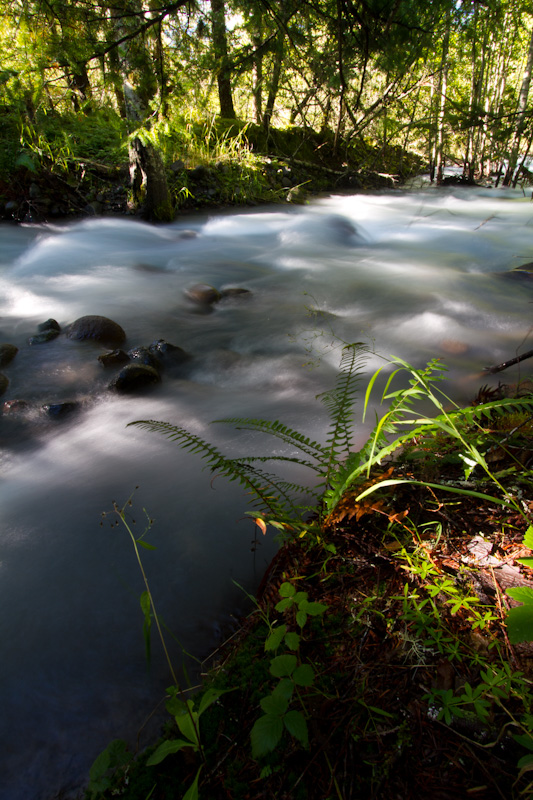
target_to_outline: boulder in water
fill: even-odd
[[[53,419],[61,419],[72,414],[74,412],[79,410],[80,404],[74,401],[65,401],[61,402],[43,405],[42,408],[49,417]]]
[[[58,322],[55,319],[51,318],[44,322],[40,323],[37,327],[38,331],[42,332],[52,330],[57,332],[57,333],[61,332],[61,328]]]
[[[172,344],[163,339],[159,339],[150,344],[148,350],[156,358],[158,362],[164,366],[172,366],[183,363],[191,359],[191,355],[180,347]]]
[[[185,296],[192,302],[201,306],[210,306],[221,299],[221,295],[219,291],[211,285],[199,283],[192,286],[185,290]]]
[[[82,340],[92,340],[108,344],[120,344],[126,340],[126,334],[120,325],[107,317],[95,315],[88,315],[79,318],[72,323],[69,328],[66,336],[71,339]]]
[[[150,366],[157,370],[159,367],[159,362],[157,358],[149,348],[142,346],[130,350],[127,355],[132,362]]]
[[[12,361],[18,352],[18,347],[12,344],[8,343],[0,343],[0,367],[4,367]]]
[[[127,363],[131,360],[127,353],[120,349],[116,349],[102,354],[98,356],[98,361],[105,367],[109,367]]]
[[[0,373],[0,395],[4,393],[7,389],[9,385],[9,380],[4,374]]]
[[[109,384],[109,388],[114,391],[125,394],[134,393],[159,383],[161,380],[159,373],[154,367],[147,365],[134,363],[126,365],[115,379]]]
[[[28,339],[28,344],[32,346],[45,343],[54,339],[59,336],[59,331],[52,329],[47,329],[33,336]]]

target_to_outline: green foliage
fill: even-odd
[[[112,787],[116,770],[127,766],[132,761],[132,755],[128,752],[126,743],[122,740],[113,740],[98,756],[91,766],[89,774],[89,783],[87,789],[87,793],[90,800],[96,800],[105,792]]]
[[[388,410],[378,418],[369,438],[358,451],[353,452],[353,419],[355,398],[368,348],[360,343],[343,346],[339,372],[333,390],[320,397],[330,414],[330,422],[325,446],[278,421],[243,418],[222,419],[215,422],[230,424],[237,429],[269,434],[302,455],[250,456],[230,460],[206,440],[182,427],[159,421],[141,420],[130,423],[164,435],[184,448],[201,456],[211,470],[243,485],[252,495],[252,503],[258,508],[254,515],[283,533],[316,541],[329,521],[335,518],[335,509],[348,491],[363,484],[369,477],[372,469],[414,441],[425,444],[443,436],[453,443],[457,456],[464,464],[465,479],[469,479],[474,471],[481,472],[491,488],[491,494],[460,484],[440,484],[403,478],[387,478],[378,480],[360,491],[354,499],[358,502],[375,492],[402,484],[417,484],[444,489],[450,493],[487,500],[523,513],[520,504],[510,495],[490,468],[484,454],[493,444],[487,434],[478,442],[483,422],[508,413],[533,409],[532,397],[500,399],[474,407],[459,408],[437,386],[443,379],[444,366],[437,360],[432,360],[423,369],[415,369],[398,357],[389,362],[394,368],[381,394],[381,403],[388,403]],[[289,482],[262,468],[268,462],[299,464],[314,473],[314,488]],[[369,381],[364,400],[363,420],[369,406],[371,393],[383,369],[379,368]],[[428,400],[438,412],[432,417],[416,411],[415,403],[427,407]],[[395,379],[407,376],[409,385],[394,390],[391,385]],[[305,522],[305,517],[318,510],[320,514],[318,524]],[[311,498],[313,505],[299,503],[298,498],[306,495]]]
[[[315,670],[309,662],[302,662],[300,648],[304,628],[309,616],[318,617],[326,613],[327,607],[324,603],[308,601],[308,592],[298,591],[291,582],[284,582],[279,589],[280,599],[274,610],[284,614],[287,620],[295,621],[300,630],[300,634],[290,630],[287,623],[270,626],[270,633],[266,638],[264,648],[266,652],[276,652],[282,645],[289,651],[276,655],[270,660],[269,671],[271,675],[279,680],[270,693],[261,699],[260,706],[264,713],[256,720],[250,734],[253,758],[260,759],[277,748],[285,730],[304,747],[308,746],[309,739],[304,698],[300,690],[311,688],[315,682]],[[302,710],[290,706],[296,698]]]
[[[513,599],[521,603],[522,605],[510,608],[507,614],[507,627],[509,639],[513,644],[528,641],[533,641],[533,589],[526,586],[508,589],[507,594]],[[523,543],[528,548],[533,549],[533,525],[530,525],[525,533]],[[525,557],[517,560],[518,562],[530,568],[533,568],[533,557]]]

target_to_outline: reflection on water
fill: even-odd
[[[204,472],[199,458],[184,454],[172,443],[126,424],[135,419],[161,419],[184,425],[234,454],[263,451],[265,444],[250,433],[237,434],[210,421],[229,416],[278,418],[322,441],[328,421],[316,395],[333,384],[339,359],[339,341],[367,341],[382,355],[399,355],[418,366],[436,355],[448,363],[451,395],[466,402],[482,383],[499,382],[481,373],[483,366],[513,357],[529,335],[532,291],[527,277],[508,276],[512,269],[533,259],[533,206],[517,192],[466,190],[454,193],[430,191],[327,198],[304,208],[275,208],[192,219],[157,228],[127,219],[92,220],[65,226],[3,227],[0,232],[0,340],[19,346],[17,358],[3,370],[11,381],[3,399],[27,401],[24,412],[2,415],[2,530],[0,542],[0,634],[4,645],[0,674],[2,796],[9,800],[49,800],[61,791],[73,793],[97,753],[114,737],[133,741],[170,680],[156,643],[150,671],[145,666],[138,597],[144,588],[125,531],[99,524],[101,512],[125,501],[137,485],[132,513],[142,533],[145,509],[156,520],[148,538],[158,547],[144,559],[161,615],[188,651],[203,655],[246,603],[234,580],[253,591],[276,547],[268,536],[255,546],[255,528],[246,514],[248,498],[239,489]],[[111,373],[99,365],[100,344],[59,338],[31,348],[26,342],[50,316],[64,326],[86,313],[111,317],[127,331],[126,350],[164,338],[192,355],[186,370],[166,369],[161,385],[147,395],[120,397],[108,392]],[[226,298],[212,308],[194,306],[184,293],[195,283],[247,289],[250,294]],[[42,404],[78,400],[79,412],[63,423],[42,414]],[[376,354],[369,360],[368,373],[383,363]],[[142,742],[157,728],[158,718],[143,732]]]

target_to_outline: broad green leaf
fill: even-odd
[[[521,735],[517,735],[513,734],[513,739],[520,744],[528,749],[528,750],[533,751],[533,736],[526,734]],[[533,758],[533,756],[529,757]]]
[[[266,639],[264,647],[265,651],[275,651],[280,645],[287,630],[287,626],[283,624],[278,626],[272,630],[271,634]]]
[[[303,610],[300,609],[296,614],[296,621],[300,628],[304,627],[307,621],[307,613]]]
[[[529,604],[509,609],[506,621],[509,640],[513,644],[525,641],[533,641],[533,607]]]
[[[290,676],[294,671],[297,665],[297,659],[295,655],[291,654],[285,654],[276,657],[271,660],[270,671],[273,676],[280,677]]]
[[[275,607],[275,610],[281,612],[292,606],[294,602],[292,598],[285,598],[278,602]]]
[[[277,685],[271,694],[285,698],[286,700],[290,700],[293,694],[294,690],[294,685],[292,681],[288,678],[282,678]]]
[[[317,616],[322,614],[326,611],[328,607],[326,604],[318,602],[305,602],[300,605],[301,610],[305,611],[309,615],[313,616]]]
[[[533,588],[527,587],[515,587],[507,590],[507,594],[514,599],[525,604],[529,605],[533,604]]]
[[[309,664],[302,664],[296,668],[291,676],[295,684],[305,687],[313,685],[314,680],[314,672],[313,667]]]
[[[290,632],[285,635],[285,643],[287,647],[291,650],[297,650],[299,646],[301,639],[300,635],[294,632]]]
[[[202,767],[200,766],[193,782],[181,800],[198,800],[198,786],[199,778]]]
[[[306,592],[300,591],[295,594],[293,598],[294,602],[300,606],[303,603],[307,602],[308,597],[308,593]]]
[[[261,699],[260,704],[261,708],[265,714],[281,716],[287,711],[289,700],[278,694],[273,693]]]
[[[533,568],[533,557],[526,557],[518,559],[517,558],[517,562],[530,568]]]
[[[177,725],[181,733],[196,746],[199,746],[198,729],[198,724],[199,716],[193,707],[194,704],[192,700],[187,701],[188,710],[185,712],[174,716]]]
[[[533,550],[533,525],[530,525],[526,531],[524,537],[523,544],[527,547]]]
[[[306,721],[302,713],[296,710],[292,710],[287,713],[283,719],[283,722],[286,728],[292,736],[298,740],[306,748],[308,744],[308,730]]]
[[[176,740],[168,740],[163,742],[149,758],[146,763],[149,766],[153,766],[162,762],[167,756],[175,753],[186,747],[193,747],[194,745],[189,741],[180,739]]]
[[[294,597],[296,591],[295,587],[289,582],[285,582],[280,585],[279,591],[279,595],[284,598]]]
[[[252,757],[259,758],[274,750],[281,738],[283,731],[283,722],[281,717],[272,715],[264,715],[255,722],[251,731]]]
[[[234,689],[218,690],[219,689],[209,688],[203,695],[200,701],[197,713],[198,717],[209,707],[219,699],[222,695],[235,690]]]

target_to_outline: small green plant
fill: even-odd
[[[140,598],[140,604],[144,619],[143,628],[147,659],[149,662],[152,620],[155,622],[158,634],[173,681],[173,685],[167,689],[168,698],[166,704],[166,709],[174,719],[182,738],[164,740],[146,762],[148,766],[157,765],[168,756],[187,748],[200,758],[201,762],[192,783],[181,800],[198,800],[198,784],[201,772],[206,760],[200,737],[200,717],[210,706],[231,689],[220,690],[209,688],[199,698],[187,698],[177,679],[177,674],[172,663],[163,633],[161,622],[156,612],[152,595],[140,553],[140,549],[153,550],[154,546],[145,540],[145,536],[152,526],[153,521],[146,512],[147,524],[141,536],[135,536],[127,516],[127,511],[132,505],[132,495],[121,508],[115,502],[111,514],[119,519],[111,525],[122,525],[126,530],[131,540],[145,587]],[[114,740],[97,758],[91,767],[88,791],[91,800],[112,786],[111,772],[129,763],[131,759],[122,740]],[[107,517],[109,512],[104,512],[103,517]]]
[[[533,641],[533,589],[526,586],[508,589],[507,594],[513,599],[523,604],[509,609],[507,615],[507,630],[509,638],[512,644],[527,641]],[[524,536],[523,545],[533,550],[533,525],[530,525],[526,531]],[[533,557],[529,556],[516,560],[520,563],[530,568],[533,568]]]
[[[307,592],[297,591],[292,583],[284,582],[280,587],[279,592],[281,599],[275,606],[275,610],[292,618],[301,631],[289,630],[288,625],[284,623],[270,627],[270,633],[265,642],[264,648],[266,652],[277,652],[282,645],[289,651],[275,656],[270,660],[269,673],[279,681],[269,694],[261,699],[260,704],[263,714],[255,722],[251,732],[252,754],[254,758],[258,759],[274,750],[278,745],[285,730],[306,748],[308,744],[308,732],[305,705],[300,689],[311,687],[315,681],[315,672],[311,663],[301,661],[300,646],[303,631],[309,616],[316,617],[325,613],[327,606],[322,603],[309,601]],[[302,710],[290,706],[296,698]]]

